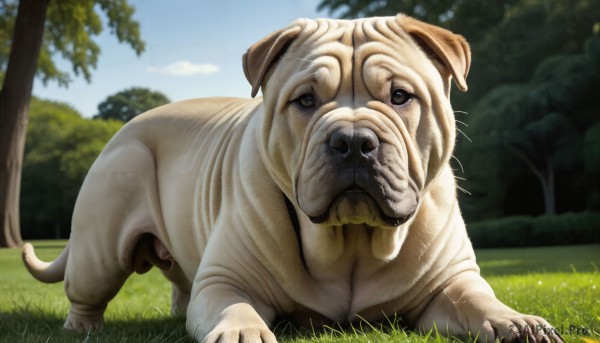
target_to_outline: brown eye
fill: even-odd
[[[309,93],[306,93],[299,97],[297,101],[302,107],[306,109],[310,109],[314,108],[316,103],[313,95]]]
[[[394,105],[402,105],[409,101],[412,97],[412,95],[404,90],[400,89],[393,89],[391,95],[391,103]]]
[[[301,97],[295,98],[297,99],[293,101],[300,110],[308,112],[308,111],[312,111],[316,109],[317,105],[316,99],[312,93],[305,93],[300,96]]]

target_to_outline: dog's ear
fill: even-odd
[[[430,54],[440,62],[452,76],[456,84],[460,90],[465,91],[468,89],[466,79],[469,69],[471,61],[471,54],[469,46],[464,37],[460,36],[440,27],[425,23],[407,16],[402,15],[398,15],[397,20],[400,25],[421,47],[426,53]]]
[[[252,87],[252,97],[256,96],[269,69],[280,58],[291,43],[300,33],[301,27],[294,26],[289,28],[276,31],[250,47],[243,56],[243,67],[245,75]]]

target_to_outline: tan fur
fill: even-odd
[[[187,311],[188,334],[201,342],[276,342],[269,328],[278,315],[318,324],[322,320],[350,322],[360,319],[378,321],[398,315],[420,330],[437,329],[454,335],[479,334],[479,341],[525,337],[527,332],[514,332],[514,325],[540,325],[551,328],[544,319],[515,312],[497,300],[488,284],[481,277],[456,199],[454,177],[449,165],[455,139],[454,115],[448,99],[451,79],[464,91],[470,62],[469,46],[461,36],[401,15],[393,17],[354,20],[300,19],[253,45],[244,56],[244,71],[252,87],[253,97],[262,86],[263,98],[249,99],[215,98],[174,103],[153,110],[132,120],[111,140],[92,167],[82,187],[75,210],[69,247],[53,265],[42,264],[28,246],[23,257],[31,273],[44,282],[63,278],[71,309],[64,327],[80,331],[101,327],[105,307],[132,271],[143,271],[155,263],[173,283],[173,311]],[[390,102],[392,90],[403,89],[414,96],[399,106]],[[284,199],[289,199],[299,223],[298,238]],[[309,93],[315,98],[315,107],[300,107],[299,99]],[[530,334],[530,341],[562,340],[539,332]],[[334,141],[335,133],[347,138],[340,148]]]

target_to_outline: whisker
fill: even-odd
[[[466,127],[468,127],[468,123],[467,125],[466,123],[459,120],[455,120],[456,122],[461,124],[465,126]]]
[[[457,128],[457,131],[463,135],[471,144],[472,142],[472,141],[464,132]]]
[[[455,115],[457,113],[468,115],[468,112],[456,110],[454,110]]]
[[[459,160],[456,156],[452,155],[450,156],[457,161],[460,167],[461,172],[464,174],[464,169],[461,162]]]
[[[468,195],[473,195],[470,192],[463,188],[457,185],[457,188],[462,192]]]

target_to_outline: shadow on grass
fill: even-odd
[[[64,315],[51,313],[42,313],[38,311],[24,310],[19,310],[12,312],[0,312],[0,342],[132,342],[149,342],[153,343],[164,342],[192,342],[185,331],[185,318],[130,318],[115,320],[107,320],[103,329],[99,332],[83,333],[77,333],[63,329]]]
[[[64,318],[62,314],[42,312],[34,309],[24,309],[11,312],[0,312],[0,342],[81,342],[85,343],[98,342],[147,342],[151,343],[168,342],[178,343],[183,342],[194,342],[187,336],[184,318],[128,318],[116,320],[107,320],[104,328],[100,332],[79,334],[62,329]],[[302,343],[315,342],[319,343],[334,342],[354,342],[358,343],[377,342],[421,342],[434,338],[432,342],[464,342],[457,339],[444,339],[440,340],[438,335],[432,332],[421,335],[403,326],[401,321],[396,319],[389,321],[383,321],[379,323],[370,323],[359,321],[350,325],[342,325],[336,324],[321,326],[311,329],[297,327],[286,320],[282,320],[275,326],[274,331],[280,343]]]

